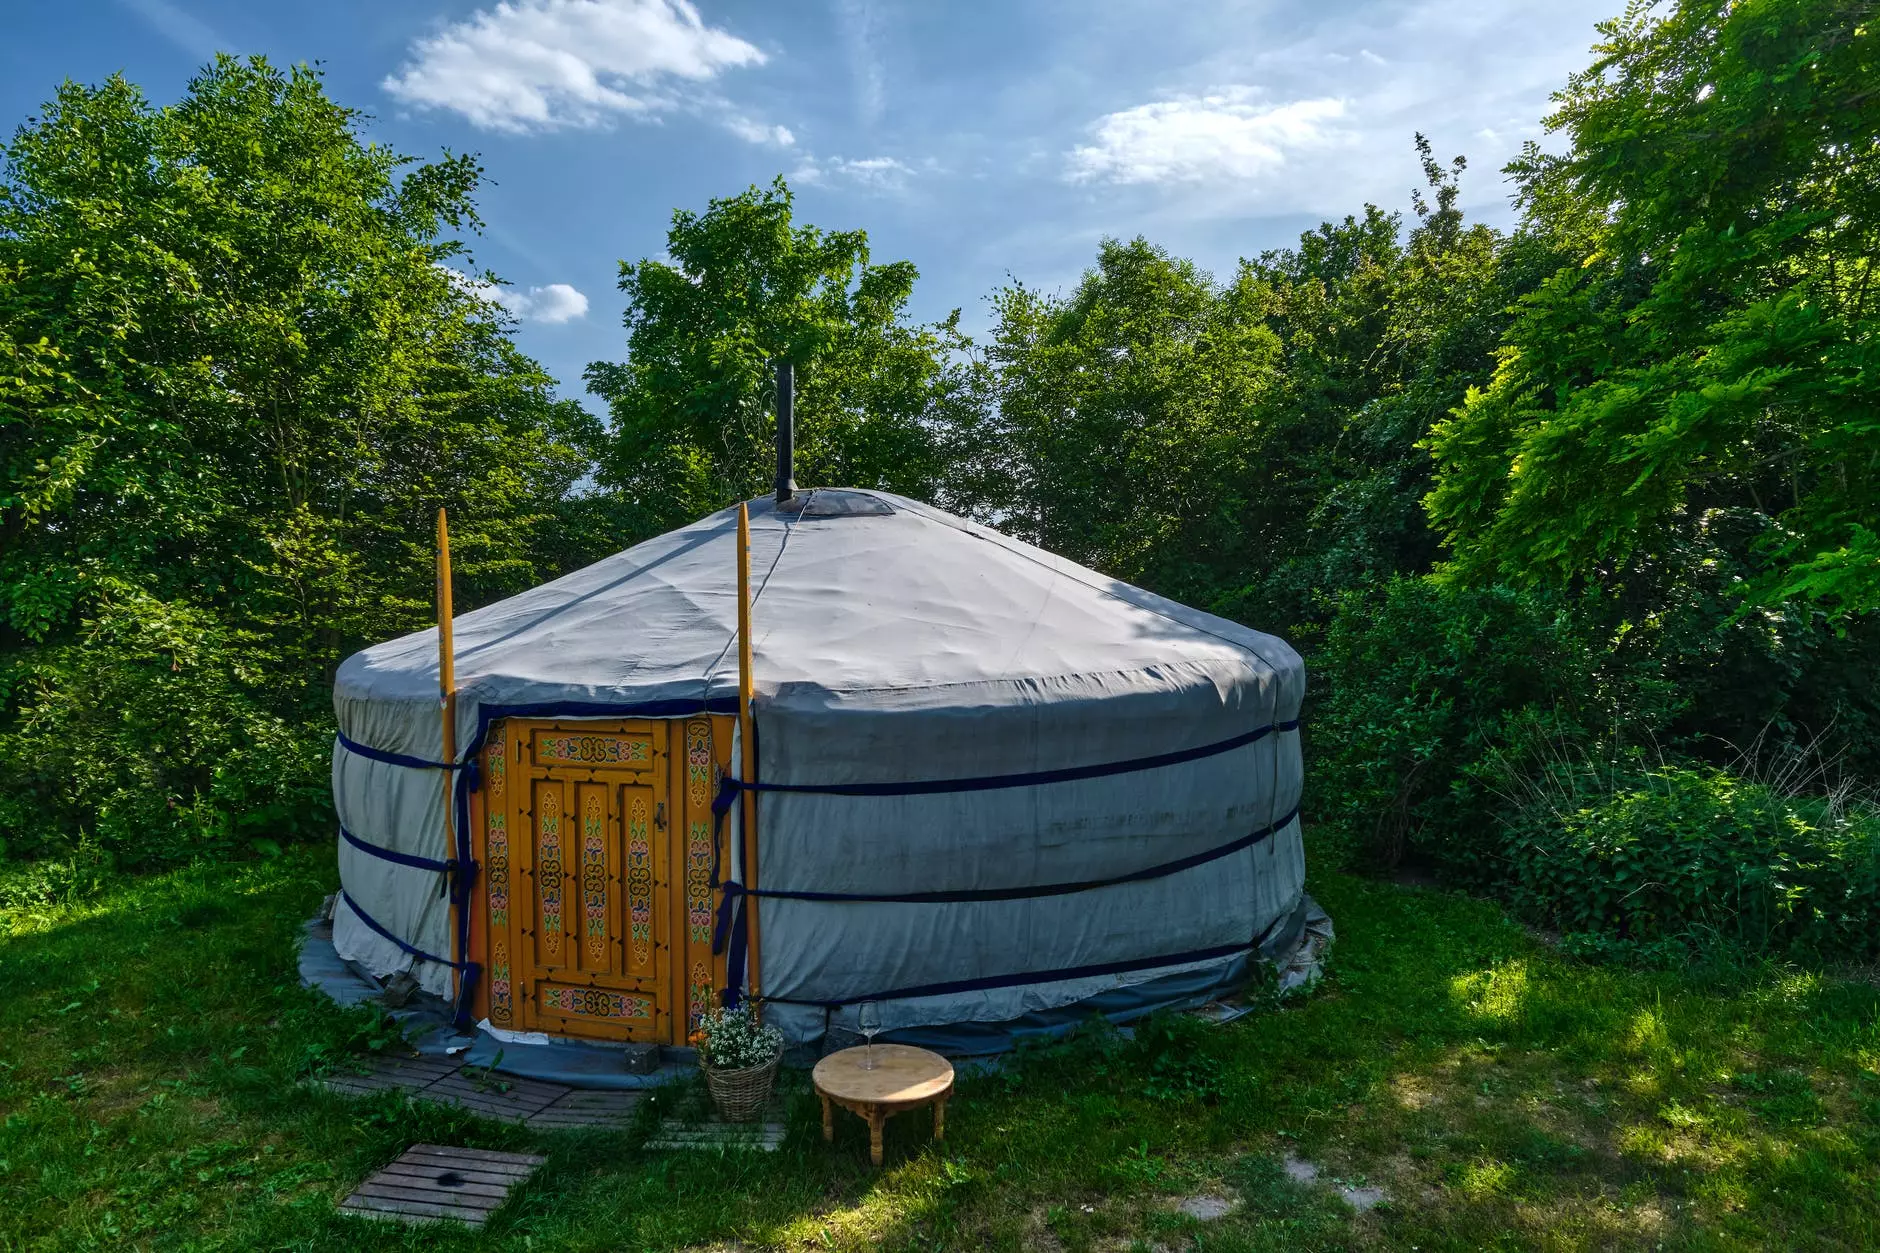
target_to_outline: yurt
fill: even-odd
[[[332,930],[338,954],[379,977],[403,970],[499,1038],[683,1043],[705,1006],[751,997],[794,1044],[815,1044],[871,1002],[889,1036],[968,1052],[1100,1013],[1121,1020],[1159,1007],[1196,1004],[1236,987],[1255,962],[1296,942],[1306,911],[1300,831],[1302,660],[1284,641],[1121,583],[988,528],[888,492],[784,489],[748,505],[748,551],[740,552],[740,509],[725,510],[532,590],[455,618],[444,659],[435,629],[355,654],[337,672],[334,779],[342,886]],[[453,693],[454,717],[440,718],[440,678]]]

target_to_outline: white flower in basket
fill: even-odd
[[[691,1039],[697,1048],[700,1065],[718,1110],[728,1121],[746,1121],[755,1117],[769,1101],[783,1047],[783,1035],[777,1028],[760,1024],[748,1004],[732,1009],[707,1009]]]

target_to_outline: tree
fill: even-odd
[[[1873,355],[1880,340],[1880,90],[1880,6],[1865,0],[1682,0],[1663,14],[1646,4],[1603,26],[1598,61],[1570,81],[1547,125],[1572,140],[1564,156],[1531,152],[1513,168],[1532,222],[1576,251],[1575,261],[1525,299],[1493,379],[1430,437],[1441,467],[1428,509],[1454,553],[1453,578],[1615,586],[1646,579],[1670,557],[1740,567],[1743,592],[1764,607],[1803,597],[1843,620],[1880,608],[1880,398]]]
[[[474,227],[479,166],[467,156],[420,164],[359,138],[359,116],[327,99],[316,71],[218,57],[172,107],[154,108],[121,77],[92,88],[68,83],[0,156],[0,659],[0,829],[27,848],[87,830],[134,856],[160,856],[243,829],[324,828],[328,684],[336,661],[364,643],[423,626],[430,617],[430,517],[439,504],[452,508],[464,605],[540,580],[540,536],[587,467],[596,424],[511,343],[501,311],[445,264],[466,260],[452,230]]]
[[[1041,545],[1116,575],[1180,596],[1208,579],[1207,572],[1240,561],[1246,545],[1259,539],[1246,524],[1251,478],[1262,444],[1256,404],[1277,356],[1277,341],[1247,306],[1254,294],[1244,286],[1221,291],[1194,265],[1139,240],[1103,242],[1096,265],[1069,297],[1059,299],[1015,283],[994,295],[998,323],[988,355],[996,371],[1000,431],[1014,471],[996,508],[1002,525]]]
[[[774,464],[774,366],[783,359],[796,365],[798,480],[806,484],[875,487],[932,498],[945,458],[930,416],[971,382],[951,355],[967,346],[954,317],[936,326],[913,326],[905,311],[918,271],[907,261],[874,264],[863,231],[828,232],[793,223],[793,196],[781,177],[770,186],[711,202],[705,213],[674,211],[665,258],[620,263],[620,285],[626,296],[627,360],[595,363],[586,371],[590,388],[608,401],[613,434],[602,464],[602,481],[633,503],[639,533],[653,534],[769,488]]]

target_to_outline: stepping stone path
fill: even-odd
[[[340,1212],[361,1217],[414,1224],[451,1220],[481,1228],[514,1188],[526,1180],[546,1159],[540,1156],[424,1144],[413,1146],[392,1163],[371,1176],[340,1204]]]
[[[1237,1208],[1237,1202],[1231,1198],[1211,1193],[1185,1197],[1179,1201],[1176,1208],[1182,1214],[1201,1221],[1214,1221],[1225,1217]]]
[[[402,1091],[419,1100],[460,1107],[480,1116],[546,1130],[599,1127],[619,1129],[630,1125],[644,1090],[595,1091],[533,1080],[489,1075],[447,1057],[374,1058],[365,1074],[331,1074],[314,1081],[317,1085],[344,1095],[363,1096],[385,1091]]]
[[[454,1059],[427,1056],[412,1058],[374,1058],[365,1073],[332,1074],[313,1081],[319,1086],[347,1096],[366,1096],[385,1091],[402,1091],[414,1099],[455,1106],[489,1119],[518,1123],[538,1131],[595,1128],[622,1129],[630,1125],[647,1090],[591,1090],[528,1079],[486,1075],[480,1068],[469,1068]],[[760,1122],[726,1123],[713,1112],[703,1121],[667,1117],[643,1147],[654,1150],[741,1148],[775,1151],[784,1139],[785,1127],[780,1106],[774,1103]]]
[[[1335,1180],[1334,1184],[1340,1197],[1357,1212],[1365,1213],[1386,1202],[1389,1196],[1380,1188],[1371,1186],[1359,1186]],[[1304,1185],[1312,1185],[1320,1179],[1321,1170],[1316,1164],[1288,1154],[1282,1163],[1287,1176],[1295,1182]]]

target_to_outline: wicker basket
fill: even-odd
[[[719,1069],[700,1062],[714,1103],[725,1121],[745,1122],[755,1119],[769,1101],[781,1059],[780,1054],[757,1066],[735,1069]]]

